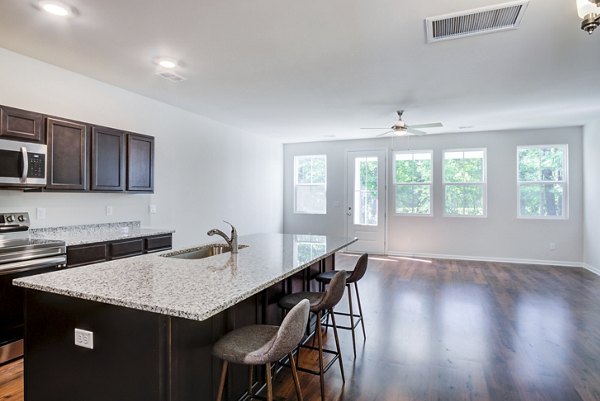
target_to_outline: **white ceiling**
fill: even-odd
[[[271,136],[285,142],[370,137],[378,133],[358,129],[362,127],[390,126],[396,119],[395,109],[406,109],[405,122],[416,124],[441,121],[445,128],[428,130],[433,133],[461,131],[460,126],[473,126],[468,131],[578,125],[600,118],[600,31],[590,36],[580,29],[574,0],[531,0],[520,29],[426,45],[424,18],[504,2],[492,0],[249,0],[68,0],[80,15],[64,20],[37,10],[29,0],[1,0],[0,5],[0,46],[165,102],[250,132]],[[188,80],[174,84],[157,76],[152,60],[159,55],[181,59],[182,66],[176,71]]]

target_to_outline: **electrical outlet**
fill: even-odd
[[[93,332],[76,328],[75,331],[75,345],[86,348],[90,349],[94,349]]]
[[[556,249],[556,243],[552,242],[549,245],[549,249],[552,251]]]
[[[149,204],[149,213],[152,214],[156,214],[157,212],[157,206],[155,204],[151,204],[150,206]]]
[[[46,209],[44,208],[36,208],[36,216],[38,220],[41,220],[46,218]]]
[[[111,205],[107,205],[106,208],[106,216],[111,216],[113,213],[113,207]]]

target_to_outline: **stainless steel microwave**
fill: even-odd
[[[40,144],[0,139],[0,186],[21,187],[36,187],[45,186],[47,182],[47,146]]]

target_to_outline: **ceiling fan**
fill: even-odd
[[[402,120],[402,116],[405,110],[399,110],[397,112],[399,120],[395,124],[390,127],[384,128],[360,128],[366,130],[368,129],[387,130],[386,132],[376,135],[379,137],[387,135],[391,133],[398,135],[410,134],[419,135],[425,135],[428,133],[420,130],[419,129],[425,128],[435,128],[444,126],[442,123],[433,123],[413,125],[408,125]]]

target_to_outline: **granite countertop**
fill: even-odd
[[[30,238],[35,239],[58,240],[65,241],[66,245],[70,246],[101,242],[130,239],[165,234],[171,234],[175,231],[170,229],[146,228],[141,228],[141,224],[138,220],[129,222],[107,223],[44,228],[30,229]]]
[[[208,318],[288,277],[321,259],[327,257],[354,242],[356,238],[285,234],[258,234],[239,237],[239,245],[249,245],[236,255],[228,253],[197,260],[169,258],[160,255],[172,253],[172,251],[123,259],[22,278],[12,281],[17,286],[120,306],[200,321]]]

